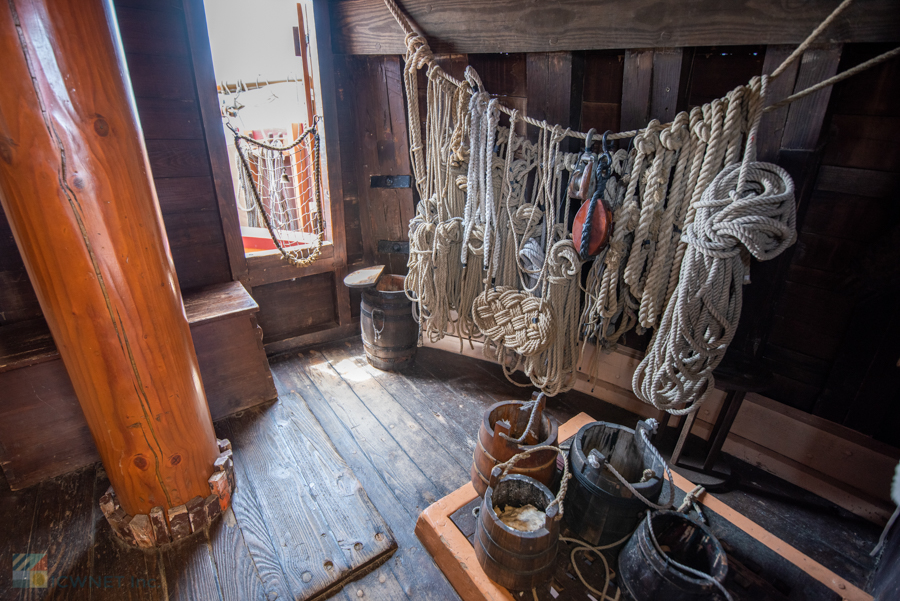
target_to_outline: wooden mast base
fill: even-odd
[[[192,535],[205,530],[230,506],[231,497],[236,489],[233,458],[230,440],[217,440],[220,453],[214,465],[214,471],[208,480],[210,494],[205,498],[197,496],[183,505],[166,510],[161,507],[155,507],[147,514],[129,515],[122,509],[112,485],[101,497],[98,504],[116,536],[130,546],[148,549],[187,539]]]

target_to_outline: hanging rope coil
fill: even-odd
[[[635,394],[644,401],[675,415],[686,414],[697,410],[714,388],[713,370],[719,365],[736,331],[741,308],[743,280],[748,268],[742,253],[744,249],[761,261],[774,258],[796,240],[793,182],[788,174],[778,166],[765,163],[746,162],[743,171],[740,164],[730,165],[714,180],[698,203],[695,222],[687,228],[682,238],[688,246],[681,268],[681,278],[649,350],[635,372],[632,383]],[[737,194],[742,171],[749,191],[742,195]]]

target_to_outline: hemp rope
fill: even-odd
[[[560,454],[563,458],[563,472],[558,493],[552,502],[545,508],[544,513],[547,514],[552,506],[557,506],[559,511],[552,519],[556,521],[562,519],[564,510],[563,502],[571,475],[568,470],[568,463],[565,459],[563,452],[559,447],[551,445],[543,445],[534,447],[528,449],[515,455],[505,462],[497,465],[492,470],[498,467],[501,468],[501,474],[498,481],[507,476],[511,468],[521,459],[523,459],[538,451],[545,450],[553,450]]]
[[[749,91],[749,112],[752,122],[743,162],[726,166],[705,191],[696,206],[696,220],[686,228],[681,238],[688,246],[680,268],[681,274],[677,288],[646,354],[634,374],[632,382],[634,392],[642,400],[675,416],[695,412],[713,390],[715,380],[712,372],[719,365],[736,331],[741,309],[743,283],[749,268],[747,252],[759,260],[768,260],[777,256],[796,240],[796,212],[793,181],[784,169],[772,164],[756,162],[756,136],[762,112],[767,76],[753,78]]]
[[[532,383],[551,395],[574,386],[581,329],[606,349],[637,322],[639,332],[658,325],[664,309],[675,292],[687,248],[681,232],[692,222],[703,191],[724,165],[738,161],[744,136],[748,134],[747,86],[742,86],[706,106],[678,115],[670,125],[652,122],[645,129],[611,135],[610,140],[635,136],[635,150],[624,160],[629,174],[622,177],[626,191],[619,207],[612,207],[614,222],[609,247],[590,269],[585,306],[579,321],[578,274],[563,245],[551,256],[553,245],[569,238],[565,224],[558,223],[561,171],[573,171],[579,155],[559,153],[559,141],[566,136],[585,138],[582,134],[524,116],[491,100],[474,70],[467,68],[464,82],[451,77],[438,66],[425,39],[411,28],[393,0],[384,1],[406,34],[407,56],[404,78],[407,93],[411,156],[420,196],[433,202],[420,224],[411,223],[410,283],[406,294],[416,302],[421,334],[435,340],[455,330],[461,341],[488,330],[494,335],[511,330],[489,322],[495,314],[509,311],[499,300],[504,289],[523,291],[541,299],[539,307],[549,306],[560,327],[538,327],[539,338],[552,338],[552,343],[513,336],[513,348],[487,336],[484,355],[503,364],[507,379],[521,366]],[[424,143],[420,124],[417,71],[426,67],[428,84]],[[519,139],[513,132],[517,120],[538,126],[538,144]],[[414,245],[413,230],[426,222],[436,225],[454,219],[461,223],[442,226],[446,236],[426,230]],[[511,115],[509,131],[496,125],[501,112]],[[446,245],[458,250],[460,262],[446,260]],[[533,175],[530,200],[525,203],[526,182]],[[799,50],[776,71],[781,71],[803,53]],[[508,305],[523,298],[510,294],[503,298]],[[492,287],[492,307],[486,308],[488,287]],[[518,343],[524,344],[525,356],[515,353]],[[462,241],[453,235],[462,226]],[[551,278],[551,260],[557,261]]]

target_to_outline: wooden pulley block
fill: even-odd
[[[572,229],[575,248],[579,251],[582,260],[586,260],[591,256],[597,256],[608,243],[612,222],[612,213],[603,197],[607,182],[612,176],[612,159],[607,132],[603,134],[602,147],[602,152],[597,158],[596,172],[593,178],[595,182],[595,191],[582,205],[576,214]],[[590,144],[593,130],[588,133],[587,140]]]
[[[597,202],[591,220],[587,251],[587,256],[597,256],[608,243],[612,224],[612,214],[603,198],[599,198],[595,201],[585,202],[580,208],[576,215],[572,229],[574,246],[580,251],[585,223],[591,202]]]

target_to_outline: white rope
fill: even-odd
[[[726,166],[705,191],[696,206],[695,221],[687,227],[681,239],[688,245],[680,270],[679,282],[649,349],[634,374],[632,382],[634,392],[640,399],[674,415],[683,415],[697,410],[714,388],[713,372],[721,361],[736,331],[741,309],[743,283],[749,268],[748,253],[759,260],[768,260],[777,256],[796,240],[796,212],[793,181],[786,171],[776,165],[755,161],[755,145],[765,88],[765,78],[754,78],[750,110],[752,122],[743,163]]]

